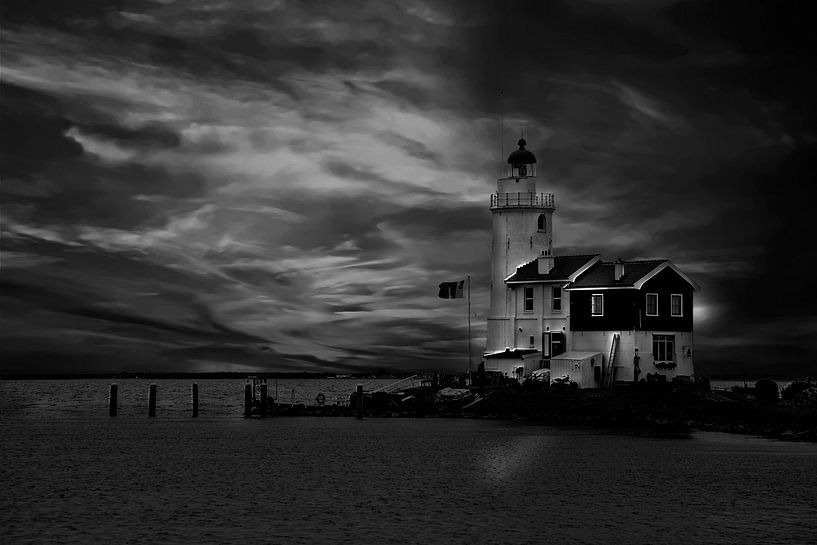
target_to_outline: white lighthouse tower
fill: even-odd
[[[509,350],[526,349],[530,347],[528,336],[517,335],[516,317],[518,290],[512,289],[504,282],[519,266],[539,258],[540,268],[552,268],[552,215],[555,209],[553,194],[538,191],[536,173],[536,160],[534,154],[525,148],[527,142],[521,138],[518,142],[519,149],[512,152],[508,158],[507,176],[497,179],[497,192],[491,195],[490,209],[492,214],[492,265],[490,314],[487,320],[487,339],[486,354]],[[538,271],[544,275],[549,271]]]

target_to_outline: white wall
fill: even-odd
[[[488,322],[487,351],[501,350],[507,347],[529,348],[529,335],[540,336],[541,330],[537,333],[527,326],[524,332],[520,332],[511,317],[523,318],[541,314],[541,285],[538,291],[540,296],[535,298],[535,311],[529,314],[523,312],[523,296],[507,286],[503,280],[515,272],[517,267],[533,260],[543,252],[551,250],[552,209],[538,208],[517,208],[510,207],[492,211],[492,276],[491,305]],[[535,193],[535,178],[528,178],[518,182],[525,185],[519,191],[529,189]],[[538,217],[545,213],[547,228],[545,232],[538,232]],[[500,185],[508,181],[500,180]],[[540,302],[536,306],[537,298]]]
[[[593,362],[598,365],[601,360],[601,352],[581,359],[564,359],[556,358],[551,360],[550,371],[551,369],[550,378],[552,382],[555,379],[567,376],[571,382],[576,382],[582,388],[591,388],[596,386]]]
[[[646,378],[646,373],[657,373],[667,376],[668,381],[677,376],[691,376],[693,372],[693,357],[686,357],[682,352],[682,346],[692,346],[692,332],[655,331],[587,331],[583,332],[573,332],[571,350],[603,352],[605,366],[609,356],[613,336],[616,332],[621,335],[617,353],[617,363],[616,380],[633,380],[633,357],[635,353],[635,348],[639,348],[641,374],[639,378]],[[672,369],[659,369],[655,367],[652,352],[652,333],[675,335],[675,357],[676,367]]]

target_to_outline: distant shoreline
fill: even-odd
[[[251,375],[262,378],[285,379],[390,379],[398,380],[414,375],[433,375],[435,371],[393,371],[388,374],[366,373],[299,372],[129,372],[114,373],[0,373],[0,380],[62,380],[85,379],[244,379]],[[707,375],[710,380],[717,381],[739,381],[754,382],[761,379],[769,379],[777,381],[786,381],[807,380],[805,375],[799,376],[782,374],[762,375],[715,374]],[[447,374],[462,375],[465,373],[452,373],[445,371],[437,371],[438,374]]]
[[[20,374],[10,374],[0,373],[0,380],[60,380],[115,379],[244,379],[250,376],[263,378],[284,379],[391,379],[397,380],[418,374],[429,374],[416,372],[396,373],[385,375],[379,375],[372,373],[349,373],[339,374],[327,372],[202,372],[197,373],[179,372],[122,372],[120,373],[48,373],[36,374],[32,373]]]

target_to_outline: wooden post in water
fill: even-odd
[[[357,388],[357,419],[363,419],[363,385],[358,383]]]
[[[117,416],[117,409],[118,399],[117,401],[118,388],[117,384],[110,384],[109,405],[109,414],[112,418]]]
[[[252,384],[246,383],[244,390],[244,417],[251,417],[252,401]]]
[[[156,417],[156,395],[157,385],[154,383],[149,385],[149,417]]]
[[[197,383],[192,383],[192,417],[197,417],[198,415],[199,404],[198,399],[198,387]]]
[[[268,408],[268,389],[266,381],[261,384],[260,389],[260,410],[263,417],[267,416]]]

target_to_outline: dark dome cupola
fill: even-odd
[[[523,137],[518,142],[519,148],[510,154],[507,161],[509,165],[509,177],[519,178],[520,177],[535,176],[535,169],[536,159],[533,153],[525,148],[527,143]]]

